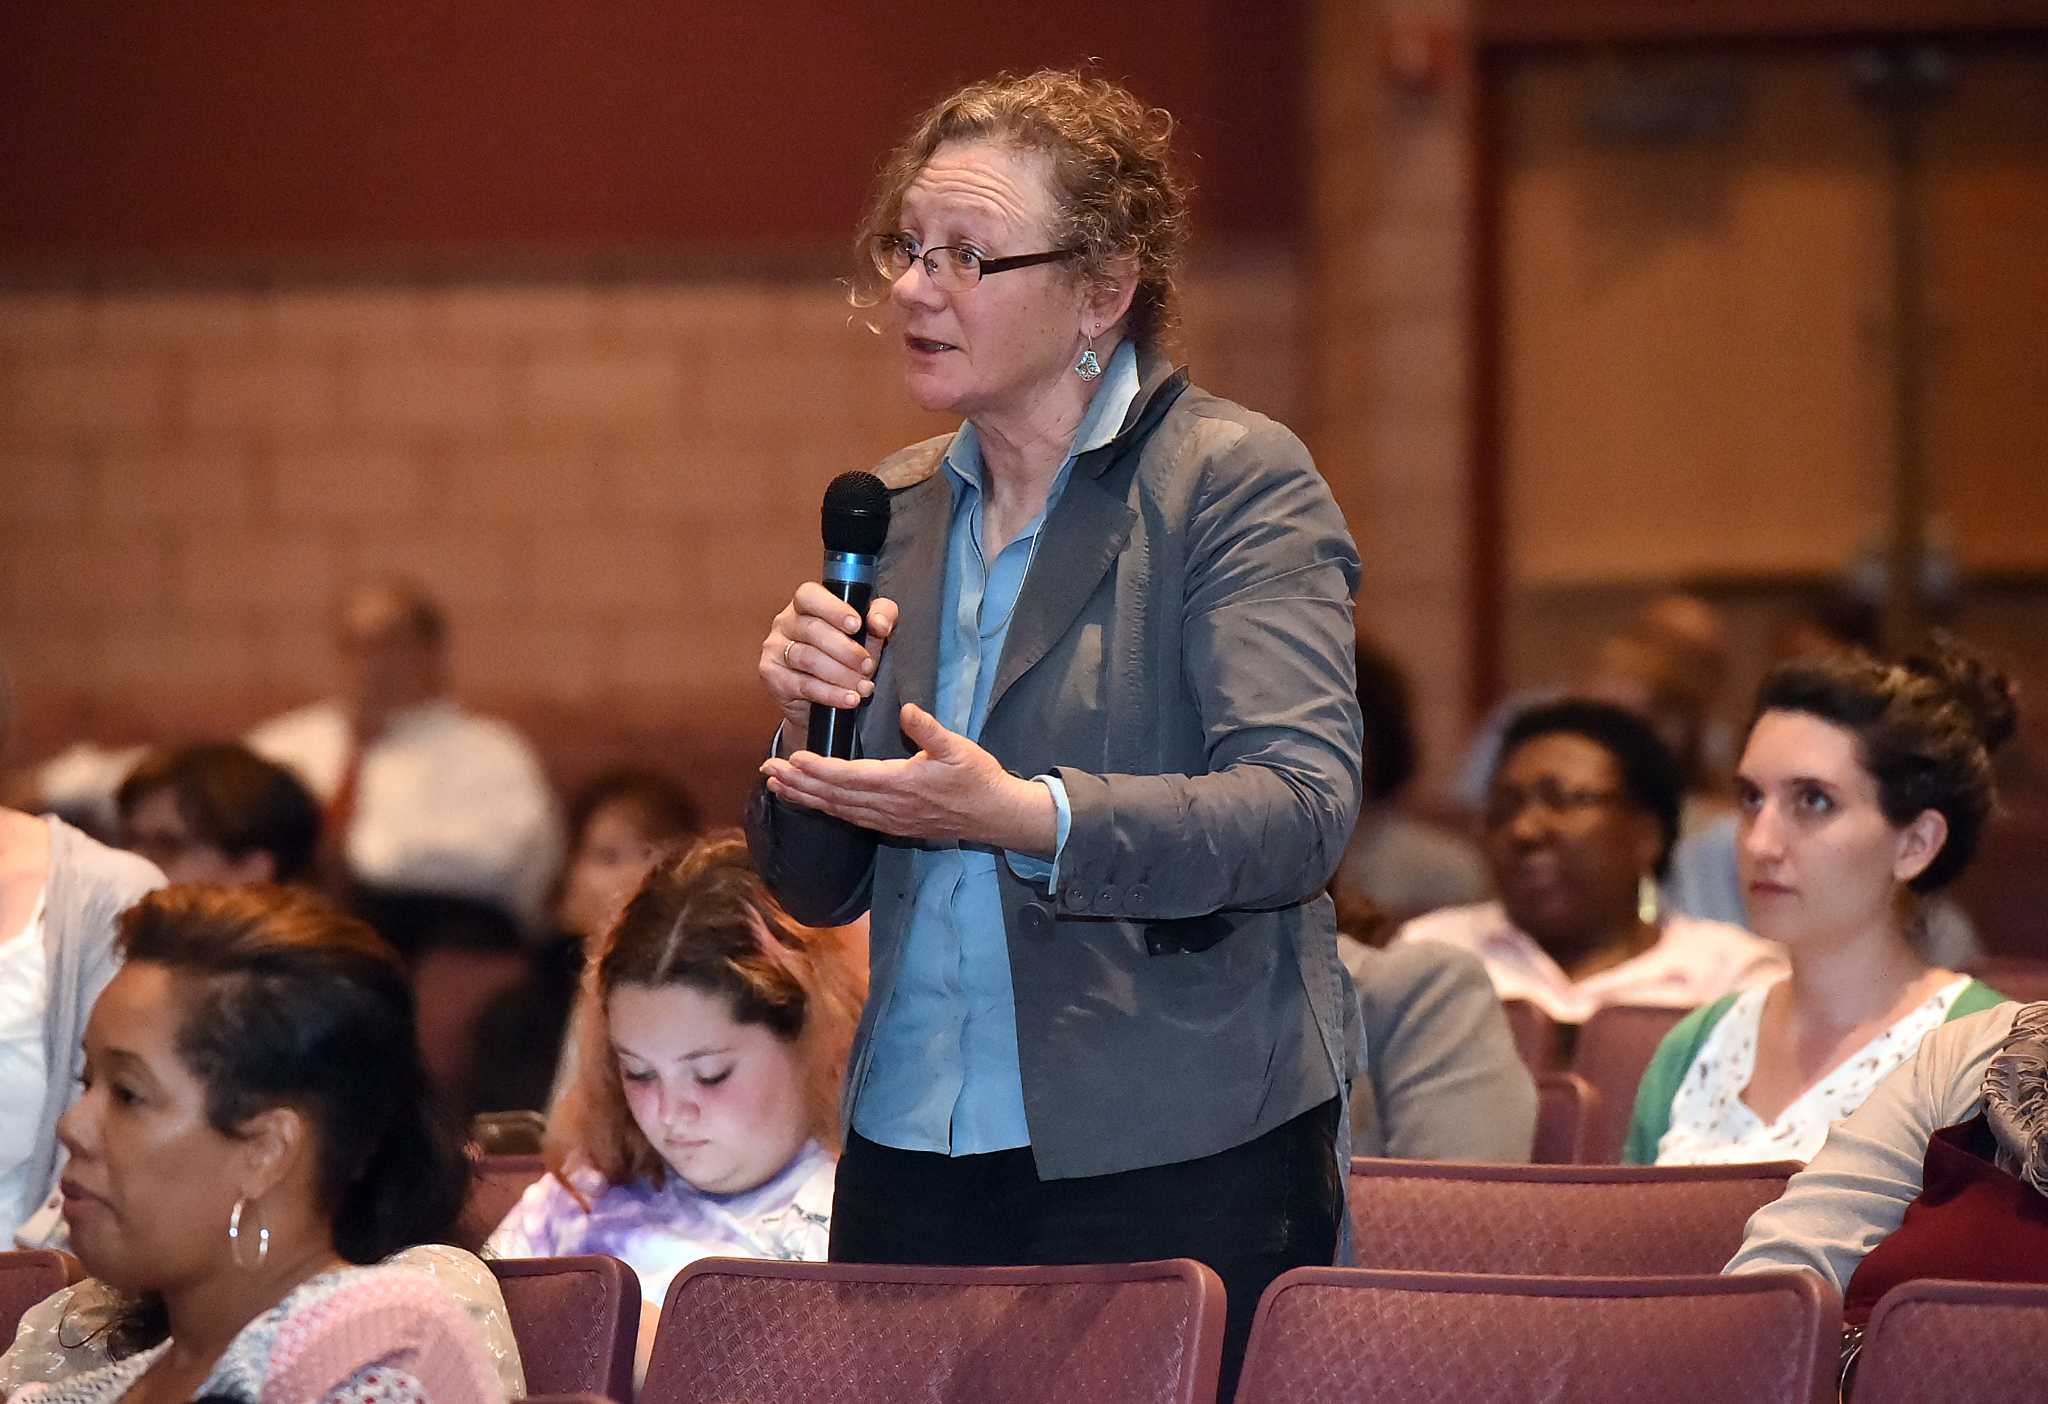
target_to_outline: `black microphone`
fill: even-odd
[[[821,517],[825,552],[822,582],[826,589],[853,609],[861,622],[852,638],[865,642],[867,613],[873,597],[877,558],[887,535],[890,507],[886,485],[872,473],[857,470],[834,477],[824,495]],[[806,748],[818,754],[844,759],[854,758],[856,727],[865,704],[852,708],[830,708],[813,702],[810,710]]]

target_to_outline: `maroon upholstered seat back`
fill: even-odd
[[[22,1314],[64,1287],[80,1280],[84,1272],[78,1260],[66,1253],[50,1250],[0,1252],[0,1331],[5,1331],[0,1341],[12,1344]]]
[[[1749,1214],[1778,1197],[1797,1164],[1675,1167],[1468,1164],[1355,1158],[1347,1185],[1357,1266],[1389,1270],[1479,1273],[1541,1273],[1558,1276],[1645,1276],[1717,1273],[1738,1248]]]
[[[1511,999],[1504,1002],[1503,1006],[1518,1053],[1533,1075],[1554,1069],[1557,1063],[1557,1026],[1543,1010],[1527,1000]]]
[[[475,1251],[504,1219],[528,1187],[546,1172],[540,1155],[484,1155],[477,1159],[471,1189],[456,1230],[458,1245]]]
[[[780,1404],[1017,1404],[1053,1399],[1102,1404],[1205,1404],[1215,1396],[1223,1316],[1223,1287],[1210,1269],[1188,1260],[1069,1267],[930,1268],[708,1259],[687,1268],[670,1286],[640,1404],[686,1404],[744,1399]]]
[[[1537,1075],[1538,1115],[1530,1161],[1539,1164],[1577,1164],[1590,1162],[1592,1142],[1601,1104],[1600,1094],[1587,1080],[1571,1072],[1552,1071]]]
[[[1585,1078],[1601,1093],[1589,1148],[1592,1162],[1619,1161],[1640,1080],[1661,1039],[1691,1010],[1644,1006],[1614,1005],[1596,1011],[1579,1030],[1573,1054],[1572,1071]]]
[[[2023,1002],[2037,1002],[2048,999],[2048,959],[1993,958],[1971,964],[1968,972],[1987,985],[2013,1000]]]
[[[2048,1396],[2048,1286],[1922,1280],[1901,1285],[1883,1296],[1871,1317],[1857,1370],[1854,1404],[2003,1404]]]
[[[517,1404],[613,1404],[607,1397],[588,1393],[575,1393],[573,1394],[548,1394],[544,1395],[528,1394],[521,1397]]]
[[[418,1013],[418,1035],[424,1062],[437,1087],[452,1098],[460,1096],[470,1077],[476,1022],[492,1001],[531,975],[532,957],[524,951],[468,948],[452,944],[431,947],[419,955],[413,974]]]
[[[1238,1404],[1289,1404],[1314,1400],[1409,1404],[1484,1401],[1488,1404],[1734,1404],[1812,1404],[1832,1396],[1840,1323],[1839,1302],[1816,1275],[1795,1270],[1728,1277],[1573,1279],[1383,1272],[1314,1268],[1286,1273],[1269,1288],[1259,1304],[1237,1397]]]
[[[632,1400],[634,1346],[639,1325],[641,1298],[638,1278],[618,1259],[602,1256],[491,1260],[490,1264],[502,1290],[530,1392],[545,1394],[599,1393],[622,1403]]]

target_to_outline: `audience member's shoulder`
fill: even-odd
[[[1410,919],[1401,926],[1389,948],[1413,941],[1441,942],[1473,948],[1488,935],[1508,927],[1504,912],[1497,900],[1441,909]]]
[[[504,1297],[495,1275],[481,1257],[448,1244],[424,1244],[406,1248],[386,1259],[383,1266],[415,1272],[431,1280],[464,1308],[480,1333],[508,1397],[516,1398],[527,1392],[523,1369]]]
[[[451,706],[447,715],[450,719],[450,729],[460,733],[466,745],[480,751],[486,751],[525,763],[537,763],[534,748],[523,732],[511,722],[506,719]]]
[[[118,913],[147,893],[165,885],[166,878],[154,864],[136,854],[109,846],[62,820],[48,818],[52,833],[52,866],[65,868],[72,878],[88,886],[98,898]]]
[[[602,1209],[608,1201],[616,1201],[625,1189],[611,1183],[595,1168],[579,1161],[560,1172],[548,1171],[527,1188],[520,1202],[522,1208],[527,1208],[553,1219],[583,1218]]]
[[[2003,1044],[2012,1031],[2015,1019],[2023,1009],[2040,1007],[2008,1001],[1977,1012],[1943,1022],[1925,1036],[1916,1056],[1924,1062],[1956,1067],[1985,1060]]]
[[[814,1143],[803,1152],[809,1163],[809,1168],[799,1184],[793,1198],[794,1205],[800,1211],[822,1216],[829,1221],[836,1183],[837,1157]]]
[[[465,1287],[490,1278],[489,1266],[474,1253],[450,1244],[430,1243],[410,1246],[385,1259],[383,1265],[410,1270],[448,1285]]]
[[[381,1264],[344,1269],[313,1280],[285,1300],[285,1313],[262,1379],[263,1398],[324,1399],[333,1397],[366,1367],[396,1357],[428,1397],[439,1401],[502,1400],[506,1395],[473,1320],[458,1300],[438,1283],[409,1268]]]
[[[1375,973],[1380,979],[1406,987],[1431,983],[1451,984],[1472,983],[1491,991],[1491,984],[1484,963],[1476,954],[1462,946],[1438,940],[1412,940],[1391,944],[1377,954],[1382,957]]]
[[[1496,993],[1481,957],[1463,946],[1440,940],[1423,939],[1397,942],[1370,953],[1372,961],[1353,972],[1365,1008],[1385,1012],[1423,1005],[1439,1006],[1442,1001],[1463,996],[1493,1001]]]

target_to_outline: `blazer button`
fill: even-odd
[[[1128,894],[1128,907],[1133,910],[1141,910],[1151,902],[1151,893],[1148,885],[1140,883],[1130,888]]]
[[[1032,901],[1022,906],[1019,915],[1020,924],[1026,933],[1033,936],[1044,936],[1050,931],[1053,923],[1052,914],[1045,905]]]
[[[1115,911],[1118,905],[1119,895],[1117,889],[1110,887],[1104,887],[1099,894],[1097,910],[1107,913]]]

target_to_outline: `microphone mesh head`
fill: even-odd
[[[888,491],[882,481],[871,472],[855,471],[840,474],[830,482],[824,496],[821,516],[824,548],[828,551],[867,555],[878,554],[886,538],[890,511]]]

